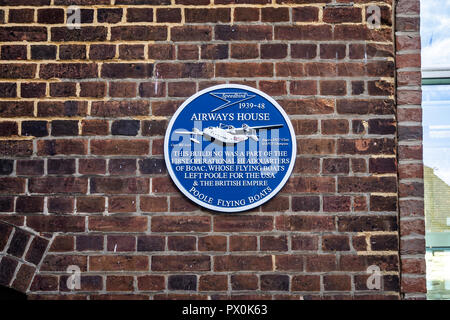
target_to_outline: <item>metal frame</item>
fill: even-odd
[[[448,68],[423,68],[422,71],[422,85],[450,85],[450,69]]]

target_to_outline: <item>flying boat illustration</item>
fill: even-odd
[[[257,130],[264,129],[274,129],[283,127],[283,124],[270,125],[266,126],[257,126],[251,127],[245,124],[243,124],[241,128],[236,128],[231,125],[220,124],[219,126],[215,127],[210,127],[206,128],[202,131],[196,128],[191,131],[174,131],[174,133],[185,135],[191,135],[190,140],[195,143],[199,144],[198,136],[203,136],[208,139],[212,141],[216,140],[225,144],[236,144],[240,142],[248,140],[249,138],[257,142],[259,139],[256,133]]]

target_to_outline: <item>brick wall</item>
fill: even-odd
[[[0,0],[0,219],[24,232],[39,233],[51,242],[30,286],[20,288],[32,298],[111,299],[115,298],[154,299],[180,298],[217,299],[239,298],[298,299],[391,299],[424,297],[423,210],[421,183],[420,55],[419,46],[418,0],[399,0],[397,6],[390,0],[77,0]],[[262,207],[241,214],[220,214],[204,210],[183,197],[170,180],[163,160],[163,136],[169,118],[187,97],[204,88],[221,83],[237,83],[256,87],[274,97],[290,116],[297,134],[298,154],[293,175],[278,195]],[[380,290],[368,290],[366,269],[373,264],[381,269],[383,282]],[[81,290],[67,289],[67,266],[76,265],[81,269]],[[382,16],[380,29],[369,29],[366,22],[370,5],[379,5]],[[69,4],[81,8],[81,29],[67,29]],[[9,257],[4,249],[0,266],[11,261],[27,265],[26,257]],[[400,189],[400,209],[396,206]]]

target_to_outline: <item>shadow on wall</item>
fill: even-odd
[[[27,298],[26,294],[20,292],[10,288],[6,287],[0,286],[0,301],[20,301],[27,300]]]

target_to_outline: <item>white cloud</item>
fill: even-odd
[[[434,42],[429,46],[422,48],[422,68],[435,67],[450,67],[450,38]]]
[[[422,67],[450,67],[450,36],[449,32],[450,28],[450,0],[421,0],[421,25],[422,47]]]

